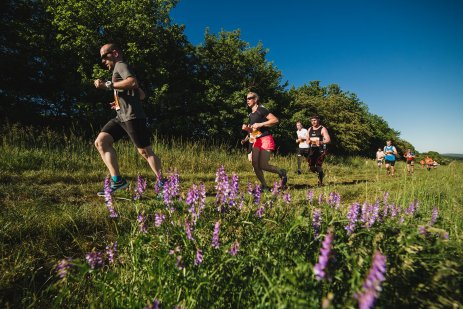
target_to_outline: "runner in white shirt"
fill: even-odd
[[[303,156],[307,159],[309,152],[309,146],[306,141],[308,131],[302,126],[301,122],[298,121],[296,124],[297,132],[296,130],[297,136],[296,143],[298,143],[297,158],[297,166],[298,164],[297,174],[301,174],[301,164]]]

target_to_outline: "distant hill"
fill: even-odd
[[[441,154],[441,156],[454,159],[463,160],[463,154],[447,153],[445,154]]]

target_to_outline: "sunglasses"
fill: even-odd
[[[255,99],[255,96],[251,96],[253,97],[247,97],[246,100],[250,100]]]
[[[101,60],[103,60],[107,59],[109,54],[112,54],[112,51],[108,52],[107,52],[102,55],[101,56]]]

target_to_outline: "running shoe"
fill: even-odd
[[[111,180],[110,189],[110,194],[113,194],[115,191],[124,189],[128,187],[128,184],[126,180],[124,179],[120,180],[122,181],[116,182],[115,182]],[[97,193],[98,196],[103,197],[105,196],[105,192],[104,190]]]

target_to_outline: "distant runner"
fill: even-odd
[[[413,152],[409,149],[407,149],[406,154],[405,152],[404,156],[406,160],[407,166],[407,173],[410,174],[414,173],[414,164],[415,156],[414,152]]]
[[[309,155],[308,159],[309,167],[311,171],[318,174],[318,185],[321,186],[323,185],[324,172],[322,166],[324,159],[327,154],[327,150],[326,145],[331,142],[328,130],[319,123],[319,118],[316,116],[312,116],[310,119],[312,126],[308,130],[307,138],[307,142],[309,145]]]
[[[383,163],[384,157],[385,155],[382,149],[380,148],[378,148],[378,151],[376,153],[376,160],[378,168],[381,168]]]
[[[395,172],[395,167],[396,157],[398,154],[396,148],[392,145],[392,141],[391,140],[387,140],[387,144],[384,148],[385,157],[386,171],[387,175],[389,175],[394,176]]]
[[[249,124],[243,124],[242,129],[250,133],[251,137],[249,138],[255,138],[252,149],[252,164],[257,177],[261,183],[264,190],[268,190],[269,188],[265,180],[263,171],[266,171],[278,174],[281,179],[281,183],[284,188],[287,182],[287,174],[286,170],[268,164],[271,154],[275,149],[275,144],[269,128],[277,124],[280,121],[271,113],[267,109],[260,105],[260,99],[257,93],[253,92],[248,92],[246,99],[248,107],[251,108],[251,112],[249,116]]]
[[[296,143],[298,144],[297,155],[297,174],[301,174],[301,164],[303,157],[307,158],[309,153],[309,146],[307,142],[306,143],[307,137],[307,133],[308,133],[307,129],[303,128],[301,122],[297,122],[296,125],[297,130],[296,132],[297,136]]]

